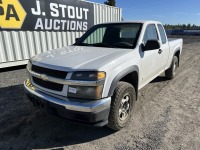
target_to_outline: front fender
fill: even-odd
[[[108,93],[108,97],[111,97],[113,94],[118,82],[124,77],[130,73],[136,71],[139,76],[139,67],[135,65],[134,65],[132,66],[131,66],[125,69],[119,73],[115,76],[112,82]]]

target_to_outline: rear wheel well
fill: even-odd
[[[174,57],[175,55],[178,59],[178,65],[179,67],[180,59],[180,50],[179,50],[175,53]]]
[[[122,81],[129,83],[135,88],[136,92],[136,97],[138,93],[138,74],[135,70],[134,72],[132,72],[125,76],[121,79],[119,80]]]

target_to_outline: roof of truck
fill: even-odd
[[[151,20],[132,20],[128,21],[123,21],[111,22],[101,23],[104,24],[117,23],[157,23],[162,24],[160,22]]]

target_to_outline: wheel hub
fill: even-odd
[[[119,110],[119,119],[123,121],[124,120],[129,116],[130,108],[130,97],[127,95],[126,95],[122,98]]]

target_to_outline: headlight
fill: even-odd
[[[68,97],[76,98],[89,99],[101,99],[102,97],[103,87],[104,81],[106,77],[106,73],[104,72],[99,72],[97,71],[93,72],[87,71],[85,72],[74,72],[71,78],[71,80],[92,81],[101,81],[101,84],[97,86],[69,86],[68,89]]]
[[[106,76],[105,72],[100,72],[94,71],[96,72],[85,71],[87,72],[74,72],[72,75],[71,79],[74,80],[90,81],[96,81],[104,79]]]
[[[96,86],[91,87],[83,86],[69,86],[68,91],[68,97],[76,98],[89,99],[101,99],[102,97],[103,85],[99,86],[94,87]]]

